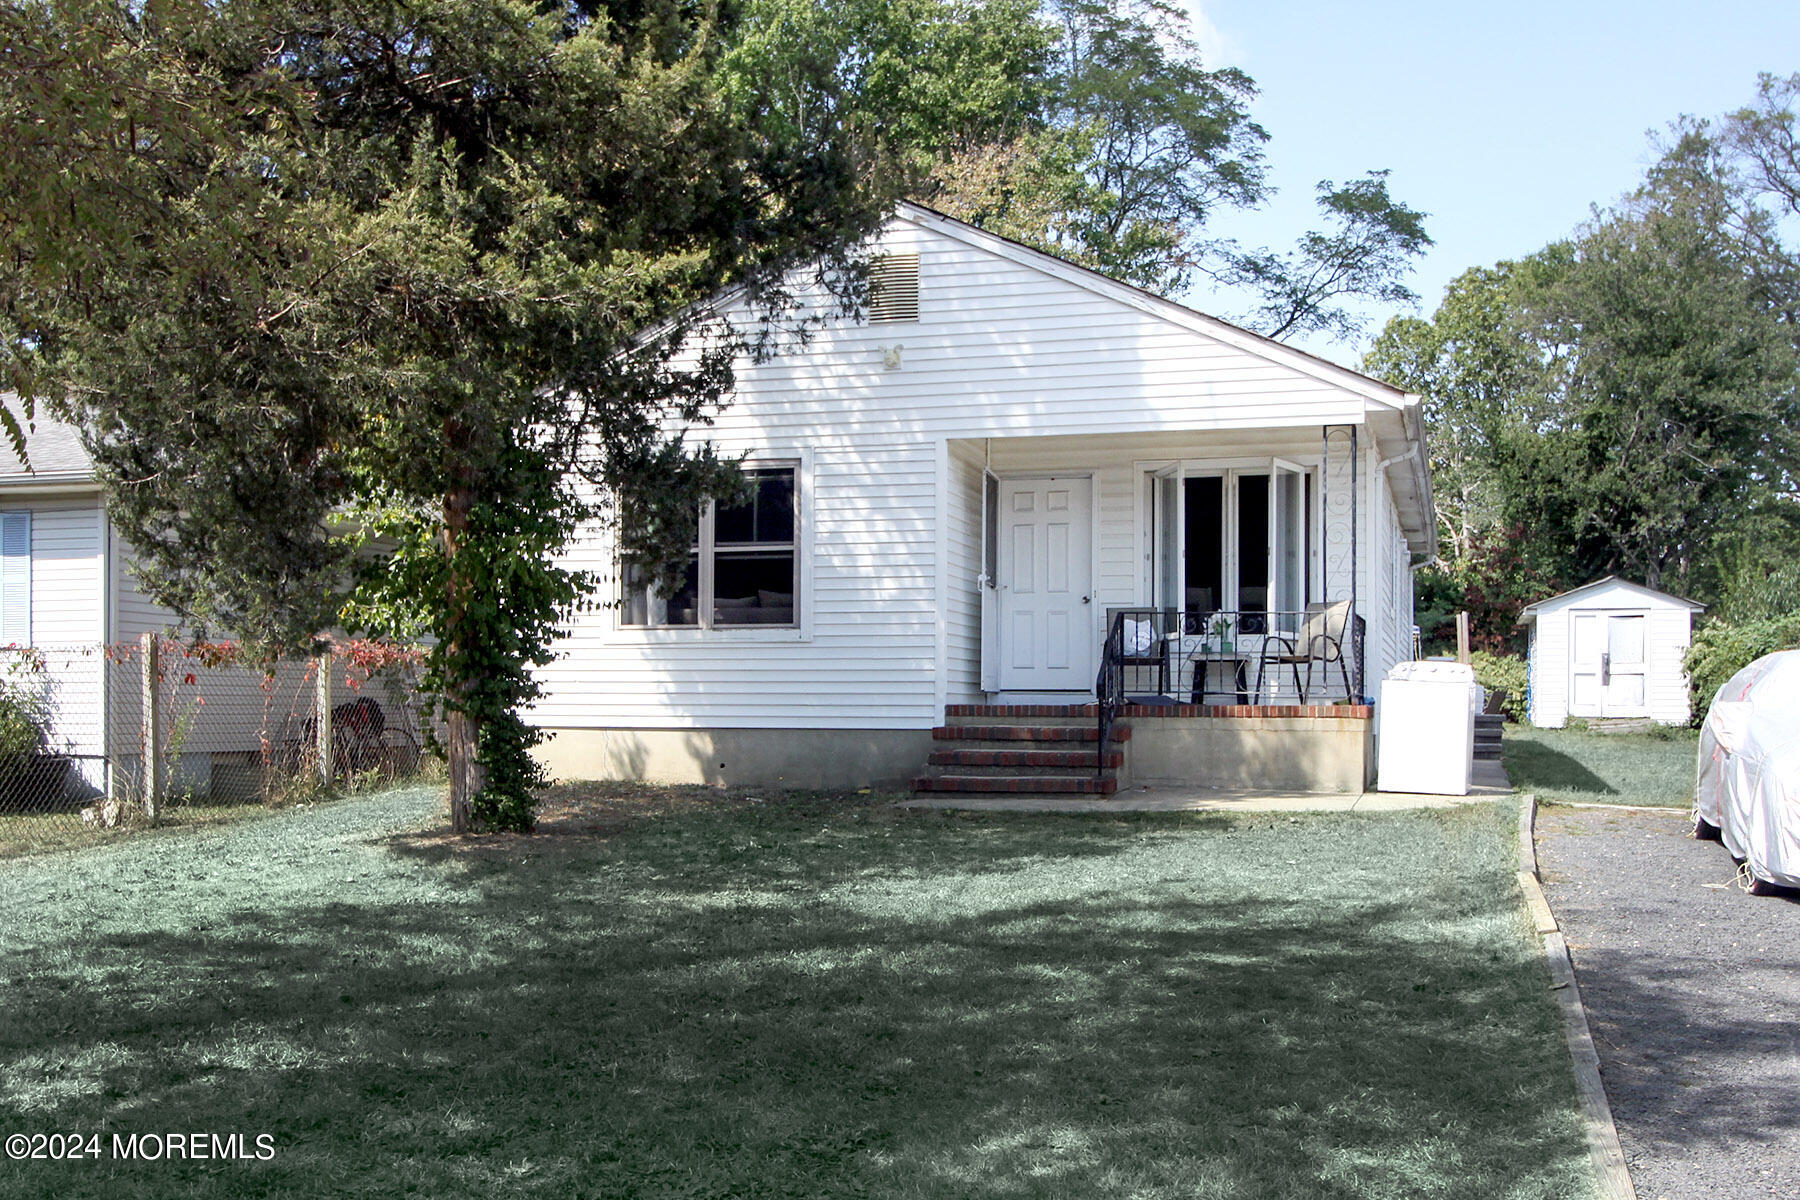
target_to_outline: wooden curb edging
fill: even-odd
[[[1626,1163],[1600,1073],[1599,1060],[1582,1003],[1568,946],[1543,893],[1535,848],[1534,828],[1537,805],[1535,794],[1521,796],[1519,880],[1536,933],[1540,935],[1562,1013],[1584,1119],[1586,1137],[1601,1196],[1606,1200],[1636,1200],[1636,1193]]]

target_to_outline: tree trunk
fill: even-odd
[[[465,833],[471,831],[471,801],[482,785],[482,773],[477,757],[480,722],[471,714],[459,710],[463,697],[463,684],[454,675],[467,651],[462,616],[467,610],[469,584],[459,570],[458,553],[466,537],[474,496],[472,487],[462,486],[451,489],[445,497],[444,543],[448,566],[446,583],[448,607],[446,659],[449,669],[446,680],[447,724],[445,744],[449,781],[449,813],[452,832]]]
[[[448,765],[450,821],[453,833],[466,833],[471,831],[471,800],[481,787],[481,768],[476,758],[478,722],[470,715],[452,710],[447,715],[446,749]]]

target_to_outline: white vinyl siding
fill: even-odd
[[[1106,606],[1139,603],[1137,459],[1176,457],[1176,441],[1198,456],[1277,454],[1317,464],[1323,425],[1362,423],[1372,402],[1329,374],[1194,328],[1141,304],[1078,285],[910,219],[900,219],[883,236],[882,252],[920,256],[918,321],[864,325],[828,321],[802,348],[738,368],[735,399],[702,434],[724,453],[773,458],[805,450],[812,503],[801,564],[806,605],[800,630],[619,629],[616,606],[577,615],[554,663],[538,672],[546,690],[531,719],[549,728],[928,728],[942,719],[941,704],[979,698],[979,466],[991,446],[997,472],[1054,464],[1094,475],[1094,637]],[[615,572],[608,536],[598,529],[585,531],[566,562],[608,577]]]
[[[98,498],[35,500],[6,507],[27,517],[29,550],[29,629],[19,641],[41,646],[99,643],[103,639],[101,518]],[[14,640],[9,630],[6,641]]]
[[[103,701],[102,658],[97,648],[103,637],[102,517],[98,497],[12,499],[0,506],[0,550],[4,550],[4,587],[0,587],[1,644],[31,645],[39,650],[52,686],[49,695],[55,711],[55,750],[77,757],[77,771],[95,787],[104,779],[99,766]]]
[[[144,592],[137,578],[130,548],[114,533],[111,572],[114,615],[114,640],[133,641],[143,633],[173,631],[180,623],[174,613],[151,600]]]
[[[952,704],[981,702],[981,578],[984,572],[983,492],[984,470],[980,443],[960,441],[951,443],[949,451],[950,484],[947,504],[945,642],[946,701]]]
[[[1393,665],[1411,659],[1414,615],[1410,550],[1386,478],[1375,478],[1370,493],[1372,509],[1366,552],[1370,560],[1363,576],[1369,590],[1358,608],[1365,617],[1365,694],[1379,695],[1379,684]]]

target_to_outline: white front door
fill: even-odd
[[[1575,610],[1570,613],[1571,659],[1569,715],[1579,717],[1637,717],[1647,715],[1647,614]]]
[[[1091,601],[1091,481],[1088,477],[1001,480],[999,487],[999,599],[1001,640],[1001,689],[1011,691],[1090,691],[1093,685],[1098,634]]]

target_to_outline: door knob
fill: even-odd
[[[1091,598],[1084,595],[1082,603],[1087,604],[1091,602]]]

